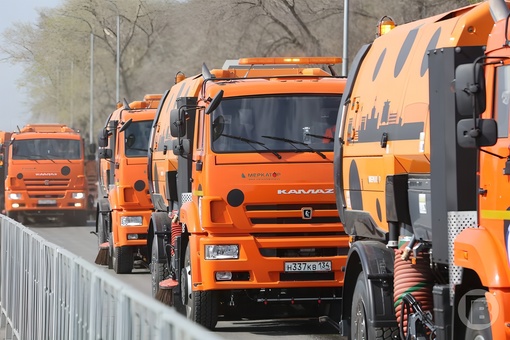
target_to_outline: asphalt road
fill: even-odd
[[[279,319],[277,320],[257,320],[223,321],[218,322],[216,329],[217,335],[226,339],[260,340],[265,339],[276,339],[315,340],[344,340],[331,325],[319,323],[317,319]],[[89,226],[75,226],[35,225],[27,226],[32,230],[50,242],[65,249],[94,264],[98,252],[97,237],[92,233],[95,229],[93,221],[89,221]],[[134,269],[132,274],[119,275],[105,266],[99,266],[140,292],[152,298],[150,272],[145,268]]]

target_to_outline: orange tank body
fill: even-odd
[[[350,252],[346,263],[340,329],[342,334],[357,340],[364,334],[383,334],[388,337],[453,339],[510,339],[510,248],[509,244],[510,196],[510,135],[509,116],[510,50],[508,42],[508,3],[503,0],[491,0],[395,27],[361,48],[353,62],[340,108],[335,139],[334,174],[336,199],[339,215],[351,240]],[[390,22],[391,17],[383,17],[380,27]]]

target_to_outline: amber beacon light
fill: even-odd
[[[387,33],[396,27],[395,21],[390,17],[388,16],[383,16],[379,21],[379,22],[377,26],[376,36],[379,37]]]
[[[342,58],[338,57],[273,57],[260,57],[256,58],[243,58],[239,59],[239,65],[252,65],[283,64],[304,64],[308,65],[315,64],[339,64],[342,62]]]

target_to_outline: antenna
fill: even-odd
[[[124,98],[123,99],[124,105],[124,109],[131,110],[131,106],[130,108],[128,101]]]
[[[209,80],[209,79],[213,78],[213,76],[210,72],[208,68],[205,63],[203,63],[202,68],[202,75],[205,80]]]

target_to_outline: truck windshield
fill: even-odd
[[[55,160],[77,160],[82,159],[81,140],[59,139],[47,139],[38,139],[20,140],[14,139],[12,143],[12,159],[15,160],[27,159],[38,160],[44,159]]]
[[[242,152],[288,152],[332,151],[336,120],[340,104],[341,94],[336,95],[303,95],[261,96],[229,98],[224,98],[216,110],[212,114],[212,150],[219,153]],[[247,143],[243,140],[250,140],[252,143]]]
[[[148,145],[151,128],[153,120],[149,120],[147,121],[133,121],[129,126],[124,132],[125,148],[125,153],[126,157],[147,157],[148,151]]]

